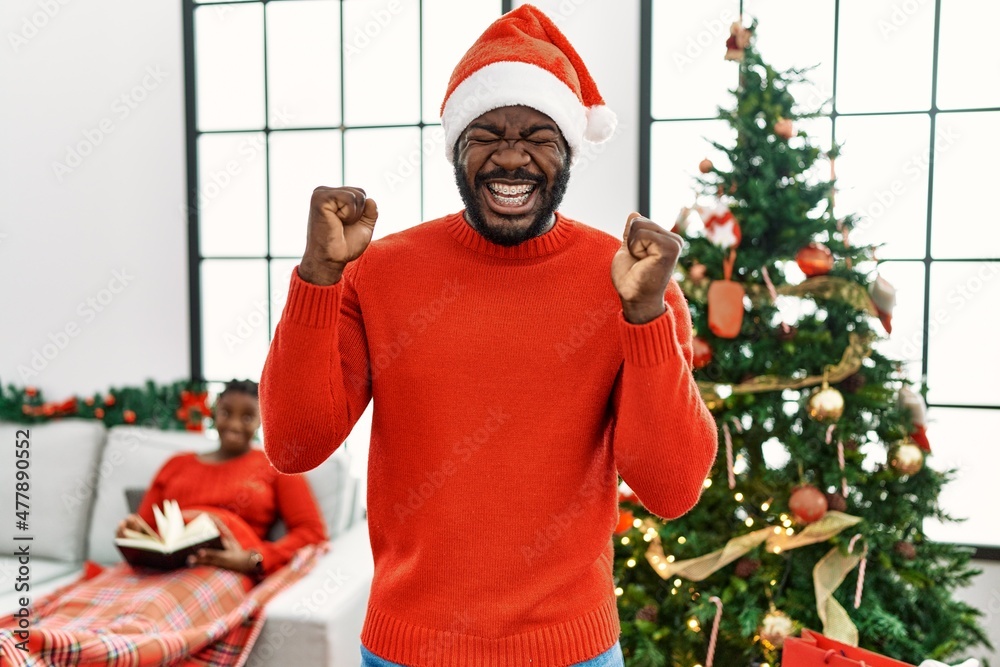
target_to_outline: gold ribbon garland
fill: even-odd
[[[725,566],[745,555],[759,545],[766,542],[768,551],[775,554],[826,541],[863,520],[859,517],[836,511],[828,511],[821,519],[808,525],[796,534],[789,535],[779,526],[764,528],[732,538],[720,549],[699,557],[677,561],[665,555],[656,524],[650,519],[644,520],[640,529],[650,536],[645,558],[660,578],[683,577],[692,581],[702,581]],[[860,554],[843,554],[835,547],[816,563],[813,572],[817,610],[823,625],[823,634],[849,645],[858,646],[858,631],[845,610],[833,595],[846,576],[860,562]]]

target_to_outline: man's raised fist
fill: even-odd
[[[305,281],[320,285],[329,285],[338,282],[346,265],[360,256],[371,241],[378,213],[375,201],[367,197],[364,190],[354,187],[329,187],[319,186],[312,193],[308,224],[306,249],[299,267],[299,276]]]

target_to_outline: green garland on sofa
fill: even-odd
[[[206,383],[187,380],[161,385],[149,380],[142,386],[111,387],[105,394],[98,392],[91,396],[73,396],[60,401],[46,401],[41,390],[31,386],[21,387],[0,384],[0,420],[17,423],[30,424],[44,423],[67,417],[99,420],[108,427],[123,424],[136,424],[164,430],[204,431],[206,419],[211,418]]]

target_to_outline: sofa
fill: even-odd
[[[128,495],[134,498],[138,490],[144,489],[167,458],[181,451],[209,451],[218,447],[217,441],[205,434],[159,430],[136,426],[116,426],[110,429],[92,420],[68,419],[29,426],[0,421],[0,436],[7,461],[0,470],[0,613],[9,614],[18,607],[18,598],[27,593],[15,591],[19,565],[13,554],[16,536],[32,535],[28,594],[33,601],[78,577],[86,560],[108,565],[122,560],[112,540],[119,520],[129,512]],[[271,599],[265,608],[266,622],[247,663],[251,667],[288,665],[354,667],[360,665],[360,636],[374,569],[359,480],[350,473],[350,454],[346,442],[319,467],[306,473],[326,523],[332,546],[309,574]],[[18,530],[15,512],[15,432],[29,430],[29,499],[28,531]],[[280,534],[281,525],[273,527],[274,534]]]

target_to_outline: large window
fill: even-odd
[[[815,85],[791,90],[803,109],[824,109],[825,117],[801,124],[827,149],[834,138],[844,146],[837,163],[837,214],[857,213],[864,217],[850,237],[856,244],[881,243],[879,272],[898,289],[892,336],[879,347],[885,354],[904,361],[908,377],[928,385],[929,435],[935,452],[929,463],[940,469],[958,467],[960,479],[946,487],[941,503],[953,514],[970,518],[964,524],[928,525],[928,533],[936,539],[994,547],[982,553],[1000,552],[1000,525],[989,509],[1000,453],[991,443],[1000,429],[1000,349],[994,343],[993,311],[1000,302],[1000,226],[987,194],[1000,179],[1000,86],[994,85],[1000,66],[1000,56],[990,47],[989,31],[1000,19],[1000,5],[942,0],[912,1],[762,0],[708,0],[696,3],[643,0],[643,101],[640,205],[656,220],[673,220],[682,206],[693,203],[698,162],[705,156],[724,166],[724,157],[711,149],[708,138],[730,143],[729,128],[716,118],[716,107],[732,104],[727,90],[736,86],[736,66],[722,58],[730,24],[741,16],[759,19],[757,45],[765,59],[780,68],[817,65],[810,75]]]
[[[187,93],[192,375],[216,383],[235,377],[257,380],[286,297],[291,272],[304,250],[309,199],[314,187],[348,184],[362,187],[380,204],[376,238],[462,208],[449,164],[445,157],[438,113],[451,69],[471,43],[455,35],[475,36],[500,15],[507,3],[496,1],[428,0],[287,0],[214,2],[184,1]]]

